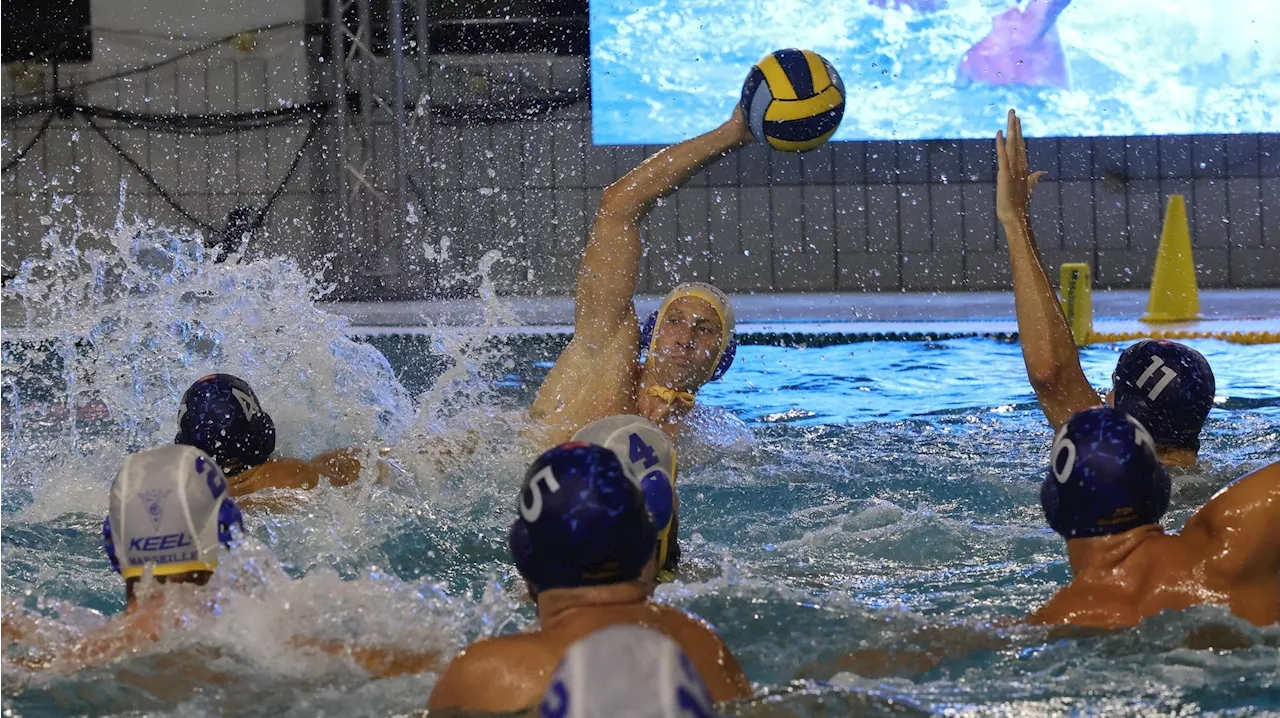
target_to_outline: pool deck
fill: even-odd
[[[887,292],[881,293],[825,293],[733,295],[739,332],[842,333],[872,333],[1011,334],[1017,331],[1012,292],[910,293]],[[570,297],[538,298],[503,297],[488,308],[480,299],[398,302],[323,303],[323,309],[348,316],[359,335],[447,333],[484,327],[494,334],[527,334],[568,333],[572,327],[573,303]],[[1251,289],[1247,290],[1202,290],[1200,294],[1202,322],[1152,325],[1163,331],[1280,332],[1280,289]],[[1135,333],[1151,328],[1139,321],[1147,303],[1147,290],[1093,291],[1095,332]],[[641,294],[635,303],[642,316],[657,307],[661,296]]]
[[[878,292],[868,293],[742,294],[732,297],[740,333],[843,334],[1011,334],[1018,330],[1014,315],[1014,297],[1011,292],[963,292],[941,293]],[[572,297],[502,297],[487,307],[480,299],[445,299],[409,302],[321,302],[318,306],[324,310],[349,317],[355,335],[473,333],[479,328],[494,334],[564,334],[572,330],[573,304]],[[1201,292],[1201,322],[1157,325],[1159,330],[1212,331],[1219,333],[1280,333],[1280,289],[1207,289]],[[1147,291],[1093,291],[1094,332],[1102,333],[1139,333],[1153,329],[1139,321],[1147,304]],[[26,320],[22,307],[0,301],[0,326],[21,326]],[[635,303],[642,317],[657,308],[660,296],[638,296]]]

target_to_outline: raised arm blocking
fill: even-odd
[[[1007,135],[997,132],[996,145],[998,163],[997,184],[997,212],[1007,239],[1012,271],[1019,338],[1029,380],[1050,423],[1056,430],[1078,411],[1100,405],[1101,401],[1083,373],[1075,343],[1058,299],[1039,257],[1030,225],[1029,206],[1033,189],[1045,172],[1030,172],[1019,118],[1011,109],[1008,116]]]

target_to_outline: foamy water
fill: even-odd
[[[280,455],[307,456],[331,448],[388,446],[399,469],[391,479],[292,495],[295,510],[247,515],[247,537],[225,558],[210,588],[217,611],[191,614],[188,629],[121,663],[68,676],[32,675],[6,662],[4,709],[16,715],[148,713],[171,715],[389,715],[423,708],[435,673],[374,682],[351,662],[304,647],[303,637],[452,655],[472,639],[530,627],[534,618],[505,551],[514,494],[525,460],[515,443],[525,401],[547,370],[545,353],[485,340],[484,330],[398,345],[387,354],[349,337],[347,320],[315,308],[323,290],[303,269],[281,259],[215,264],[191,236],[123,225],[108,233],[113,251],[81,254],[54,236],[52,261],[30,263],[4,291],[3,591],[34,615],[51,645],[66,645],[123,608],[123,586],[100,551],[100,529],[112,473],[127,452],[173,439],[178,398],[192,380],[215,370],[238,374],[251,382],[278,425]],[[1036,630],[1003,626],[1034,608],[1069,578],[1060,540],[1043,526],[1037,496],[1050,434],[1026,384],[1017,345],[974,339],[931,343],[881,342],[811,349],[744,346],[734,372],[702,393],[704,404],[681,441],[682,571],[657,597],[698,612],[718,626],[764,697],[729,710],[741,715],[950,714],[1064,715],[1079,711],[1138,716],[1183,709],[1244,716],[1279,710],[1277,628],[1255,629],[1212,607],[1158,617],[1135,630],[1100,638],[1059,640]],[[1228,480],[1273,458],[1280,435],[1280,366],[1273,348],[1197,342],[1216,369],[1221,398],[1210,420],[1201,469],[1178,478],[1168,525],[1175,527]],[[791,682],[802,668],[860,647],[911,649],[917,627],[957,622],[1005,646],[961,655],[923,676],[873,679],[842,672],[826,683]],[[1101,346],[1082,353],[1087,375],[1102,388],[1121,347]],[[415,397],[396,378],[408,365],[430,359],[444,368]],[[1225,625],[1239,647],[1217,651],[1192,647],[1198,631]],[[492,324],[510,323],[499,300],[490,296]]]

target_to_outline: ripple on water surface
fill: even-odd
[[[191,617],[189,630],[116,665],[65,677],[33,676],[6,662],[4,708],[18,715],[143,712],[182,715],[384,715],[422,707],[435,674],[373,682],[350,662],[298,647],[297,636],[454,653],[472,639],[527,627],[534,618],[505,555],[512,495],[525,458],[512,446],[523,403],[546,369],[545,345],[464,337],[376,347],[347,338],[347,321],[315,308],[320,291],[304,271],[284,260],[213,264],[191,240],[152,231],[93,257],[56,247],[51,265],[32,266],[4,289],[3,595],[42,615],[40,631],[56,645],[72,641],[123,608],[122,587],[101,553],[99,535],[109,482],[124,453],[172,438],[178,398],[192,380],[215,370],[240,374],[252,383],[279,426],[281,454],[306,456],[331,448],[391,446],[400,471],[392,479],[286,497],[295,509],[247,516],[248,538],[226,558],[211,587],[217,613]],[[1018,345],[984,339],[937,342],[874,342],[818,348],[743,347],[735,372],[709,388],[680,448],[683,563],[679,581],[658,588],[658,598],[696,611],[717,625],[763,693],[761,699],[730,708],[730,715],[1098,714],[1139,715],[1197,712],[1244,715],[1280,710],[1276,628],[1257,629],[1211,607],[1157,617],[1135,630],[1104,637],[1060,638],[1005,625],[1038,605],[1069,577],[1060,540],[1042,525],[1037,492],[1051,435],[1027,386]],[[1280,367],[1273,348],[1194,341],[1216,369],[1220,398],[1207,428],[1202,467],[1178,477],[1169,524],[1175,527],[1229,479],[1274,458],[1280,432]],[[827,682],[791,682],[852,649],[919,650],[919,630],[945,622],[1000,646],[963,654],[920,676],[873,679],[826,669]],[[1103,390],[1121,346],[1099,346],[1081,352],[1087,376]],[[465,445],[477,451],[463,463],[439,450]],[[429,363],[429,380],[402,383]],[[1203,638],[1220,630],[1228,644]],[[16,302],[27,319],[10,319]]]

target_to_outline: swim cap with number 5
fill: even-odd
[[[516,502],[517,517],[510,531],[509,544],[514,562],[524,578],[536,591],[622,582],[637,579],[654,552],[656,534],[642,494],[614,452],[599,446],[579,442],[564,444],[547,451],[528,468]]]

